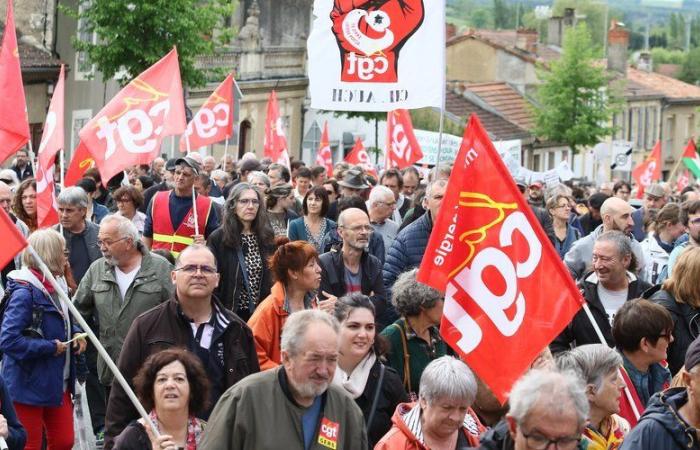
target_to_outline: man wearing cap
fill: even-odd
[[[344,176],[338,183],[341,190],[340,197],[350,197],[354,196],[361,197],[363,192],[371,186],[366,182],[361,170],[357,168],[351,168],[345,172]],[[332,220],[337,220],[339,212],[338,211],[337,201],[330,204],[326,217]]]
[[[544,185],[542,181],[533,181],[528,188],[528,201],[530,205],[536,207],[540,208],[544,208],[545,206],[544,194],[543,189]]]
[[[667,389],[652,396],[638,423],[625,438],[620,450],[645,450],[700,449],[698,438],[698,428],[700,428],[700,339],[696,338],[690,345],[687,350],[684,364],[686,371],[682,373],[682,383],[687,387],[679,387]]]
[[[660,210],[667,202],[667,196],[665,190],[660,184],[655,183],[645,190],[645,206],[636,210],[632,214],[632,218],[634,222],[632,233],[635,239],[640,242],[646,238],[646,233],[644,227],[644,219],[648,211],[652,209]]]
[[[200,195],[195,196],[196,210],[193,210],[193,188],[195,180],[200,171],[200,164],[190,157],[179,158],[175,163],[174,186],[173,191],[163,191],[156,193],[147,210],[143,236],[144,243],[151,249],[168,249],[176,258],[184,248],[195,242],[204,244],[205,240],[219,225],[218,219],[212,210],[212,203],[210,198]]]

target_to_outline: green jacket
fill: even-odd
[[[99,327],[99,339],[112,359],[117,362],[122,345],[130,326],[139,315],[165,301],[170,297],[174,289],[170,274],[172,269],[170,263],[161,256],[150,253],[145,247],[141,245],[142,257],[141,266],[126,294],[123,303],[115,276],[114,267],[106,262],[105,258],[98,259],[90,267],[81,281],[73,300],[75,306],[85,318],[96,317]],[[98,374],[102,384],[111,385],[114,376],[100,356],[98,360]]]
[[[276,450],[280,449],[303,450],[302,419],[305,409],[290,400],[282,385],[286,378],[281,372],[284,367],[280,367],[248,376],[225,392],[210,415],[204,437],[197,450]],[[353,400],[339,388],[331,384],[324,396],[319,422],[310,450],[367,450],[368,442],[362,412]]]

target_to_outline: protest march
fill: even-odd
[[[240,49],[219,55],[226,70],[209,72],[205,89],[190,82],[193,56],[184,43],[173,41],[138,73],[122,70],[123,84],[101,77],[102,106],[83,117],[72,109],[83,94],[75,81],[80,60],[59,56],[44,106],[32,105],[34,88],[23,60],[28,40],[15,24],[25,24],[18,2],[7,0],[0,61],[0,450],[264,450],[268,449],[397,450],[633,450],[700,449],[700,164],[690,120],[682,144],[658,131],[643,152],[634,150],[634,138],[618,139],[614,126],[589,144],[557,140],[557,157],[543,165],[536,146],[552,137],[505,139],[496,126],[525,127],[473,94],[486,85],[463,85],[459,101],[474,105],[461,119],[451,112],[456,97],[446,49],[487,41],[472,31],[449,38],[445,2],[429,0],[314,0],[304,7],[309,27],[303,33],[304,100],[297,109],[317,114],[309,126],[291,116],[289,79],[269,74],[291,63],[289,47],[264,44],[269,2],[241,1]],[[570,113],[613,95],[602,89],[580,89],[587,96]],[[137,1],[120,9],[136,23],[143,12]],[[612,23],[609,46],[619,45],[624,24]],[[363,121],[376,135],[351,132],[350,119]],[[100,24],[93,45],[109,37]],[[268,50],[259,67],[250,61]],[[41,112],[41,126],[34,128],[37,107]],[[311,144],[300,132],[313,129]]]

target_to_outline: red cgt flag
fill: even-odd
[[[358,137],[355,142],[354,146],[350,153],[346,156],[344,160],[349,163],[354,165],[358,165],[364,168],[365,171],[372,174],[376,177],[377,173],[376,169],[374,165],[371,161],[370,157],[360,137]]]
[[[17,254],[25,248],[28,244],[23,235],[21,234],[4,209],[0,208],[0,234],[3,238],[3,244],[0,248],[0,268],[4,268]]]
[[[133,80],[123,89],[94,117],[82,128],[79,134],[82,142],[92,155],[105,185],[113,176],[134,165],[149,163],[157,157],[163,137],[184,133],[186,126],[183,96],[177,52],[174,48],[164,57]]]
[[[233,131],[232,109],[233,107],[233,74],[231,73],[225,79],[214,91],[187,126],[184,138],[180,140],[180,151],[184,153],[187,149],[187,139],[189,139],[191,149],[196,149],[231,138]]]
[[[566,326],[584,303],[573,281],[511,177],[476,115],[472,115],[467,126],[457,159],[418,274],[418,280],[446,293],[440,334],[492,390],[500,401],[504,402],[514,382],[525,372],[536,357]]]
[[[661,170],[662,166],[661,157],[661,142],[658,141],[647,159],[636,167],[632,172],[632,175],[638,185],[637,198],[642,198],[644,194],[645,189],[649,187],[653,182],[661,179]]]
[[[95,161],[85,145],[81,141],[73,152],[72,158],[64,179],[64,186],[73,186],[82,178],[87,170],[95,166]]]
[[[283,126],[282,116],[280,116],[278,100],[274,89],[269,96],[267,107],[267,113],[265,126],[264,147],[264,156],[269,158],[273,161],[284,165],[290,168],[290,161],[286,137]]]
[[[6,160],[27,143],[30,137],[25,96],[22,79],[13,13],[12,0],[8,0],[4,34],[0,51],[0,100],[0,149],[0,164]]]
[[[333,175],[333,169],[332,154],[330,146],[328,128],[328,124],[329,123],[325,122],[320,143],[315,162],[316,165],[326,168],[327,177],[331,178]]]
[[[410,166],[419,161],[423,158],[423,154],[415,136],[409,111],[405,109],[401,109],[388,112],[387,121],[386,168],[396,167],[400,169]]]
[[[37,185],[37,220],[39,228],[45,228],[59,223],[58,208],[55,192],[54,165],[56,155],[64,146],[64,68],[62,64],[58,81],[55,88],[46,118],[41,142],[39,147],[36,179]]]

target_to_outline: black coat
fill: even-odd
[[[223,228],[220,227],[209,236],[207,244],[216,258],[218,271],[220,275],[220,280],[214,294],[222,303],[226,308],[236,312],[238,308],[233,304],[238,295],[238,289],[245,289],[245,281],[242,270],[244,270],[240,265],[237,250],[224,244],[224,237]],[[259,296],[257,303],[269,296],[272,284],[272,276],[267,261],[274,251],[274,246],[273,242],[260,242],[261,257],[263,262],[263,270],[259,290]],[[243,318],[247,321],[247,316]],[[253,310],[248,313],[252,314]]]
[[[674,341],[669,344],[667,355],[667,360],[671,373],[675,375],[684,364],[686,351],[696,336],[694,333],[697,333],[700,310],[684,303],[678,303],[671,293],[661,289],[648,292],[647,295],[651,294],[649,300],[662,306],[671,314],[674,324],[673,332]],[[691,335],[691,329],[696,330]]]
[[[387,307],[387,301],[382,273],[382,263],[374,256],[365,251],[362,255],[360,260],[361,274],[361,290],[362,294],[370,296],[375,308],[375,317],[380,318],[384,313]],[[327,292],[332,294],[338,298],[346,294],[345,273],[344,264],[341,251],[332,250],[321,255],[319,259],[319,264],[322,270],[322,277],[319,292]],[[388,324],[381,323],[379,329],[380,330]]]
[[[553,353],[558,353],[569,350],[573,346],[601,343],[584,310],[580,309],[569,324],[555,340],[550,344],[550,348]],[[597,284],[587,280],[592,273],[588,273],[582,279],[578,286],[606,340],[607,344],[611,347],[615,347],[609,317],[598,295]],[[651,285],[641,280],[637,279],[629,283],[627,300],[639,298]]]
[[[391,419],[398,404],[408,402],[408,396],[404,389],[402,381],[399,377],[398,373],[392,368],[385,366],[384,378],[382,384],[380,394],[372,423],[368,427],[368,440],[371,450],[375,445],[392,427]],[[381,362],[377,359],[371,369],[364,391],[355,401],[362,411],[365,421],[368,420],[371,408],[373,402],[379,379]]]

